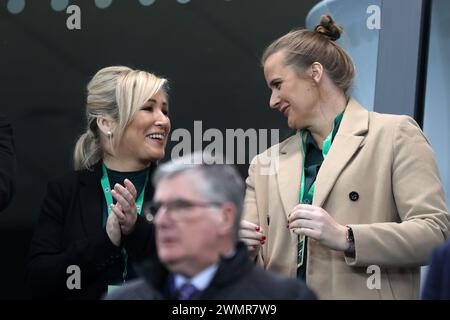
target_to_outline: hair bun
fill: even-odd
[[[337,25],[333,18],[329,15],[322,15],[319,24],[315,27],[314,31],[318,33],[322,34],[331,39],[329,40],[335,41],[340,38],[341,34],[343,30],[339,25]]]

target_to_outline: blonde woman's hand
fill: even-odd
[[[261,245],[265,243],[266,237],[264,234],[262,229],[257,225],[246,220],[242,220],[240,226],[239,234],[240,240],[244,242],[247,246],[249,251],[249,256],[253,261],[256,257],[260,249]]]
[[[134,229],[135,224],[137,219],[137,211],[136,202],[137,192],[134,186],[130,180],[126,179],[125,178],[124,183],[125,187],[119,184],[116,184],[110,194],[117,200],[116,204],[111,205],[112,212],[115,214],[119,222],[121,230],[123,235],[127,235],[131,233]]]

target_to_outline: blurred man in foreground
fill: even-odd
[[[192,157],[175,160],[160,166],[154,177],[155,195],[150,211],[154,217],[158,255],[162,264],[154,261],[140,268],[143,277],[109,294],[106,299],[177,299],[181,300],[234,299],[315,299],[315,295],[301,281],[289,278],[264,270],[257,266],[249,259],[246,246],[237,240],[242,211],[245,188],[244,183],[235,168],[231,166],[205,163],[214,163],[211,159],[203,159],[197,154]]]

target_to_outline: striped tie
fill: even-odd
[[[178,291],[178,300],[192,300],[196,293],[197,294],[198,293],[198,289],[193,285],[190,283],[185,283]]]

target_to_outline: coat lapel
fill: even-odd
[[[103,195],[100,183],[101,175],[101,162],[100,162],[93,166],[93,171],[87,171],[87,170],[80,172],[80,185],[81,183],[80,194],[81,211],[83,225],[88,236],[98,236],[103,228],[103,216],[102,207]]]
[[[292,210],[299,202],[299,192],[300,186],[302,159],[300,140],[300,136],[297,132],[296,135],[290,138],[290,141],[283,145],[280,149],[279,167],[277,177],[280,195],[286,216],[289,215]]]
[[[363,144],[368,129],[369,113],[352,98],[348,104],[341,123],[330,150],[323,162],[316,179],[314,196],[313,200],[313,204],[320,207],[324,204],[336,181],[343,170],[352,157]]]

